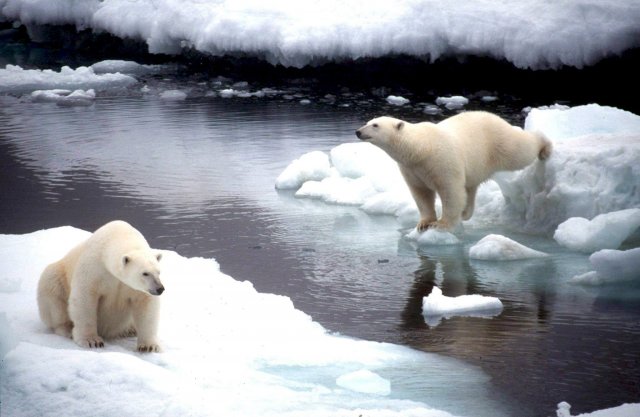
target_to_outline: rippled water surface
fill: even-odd
[[[557,402],[570,401],[574,414],[640,400],[640,289],[587,289],[567,284],[569,278],[590,269],[587,257],[563,251],[548,237],[522,235],[496,227],[465,230],[463,245],[419,250],[402,237],[408,231],[392,217],[371,216],[353,207],[327,205],[318,201],[297,199],[289,192],[276,192],[273,180],[294,159],[311,150],[325,150],[355,140],[352,132],[376,111],[315,104],[304,106],[292,100],[197,98],[179,102],[164,102],[154,97],[100,97],[92,107],[65,108],[8,97],[0,97],[0,233],[24,233],[67,224],[91,231],[112,218],[126,219],[143,232],[154,247],[175,250],[186,256],[215,257],[224,271],[239,280],[250,280],[258,290],[290,296],[296,306],[332,331],[361,338],[401,344],[458,358],[482,369],[490,379],[492,397],[515,416],[553,416]],[[506,307],[501,315],[492,319],[458,317],[444,320],[436,326],[427,326],[421,313],[421,299],[437,284],[449,296],[471,293],[500,297]],[[496,263],[468,260],[468,247],[488,233],[504,233],[529,246],[554,254],[547,259]],[[449,395],[435,402],[450,403],[448,410],[465,413],[450,404],[472,401],[475,392],[456,392],[456,375],[451,376]],[[427,403],[442,393],[417,393]],[[425,378],[436,377],[437,369],[424,369]]]

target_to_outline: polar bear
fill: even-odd
[[[159,295],[163,293],[164,287],[160,280],[159,262],[162,256],[159,252],[152,250],[141,233],[125,221],[112,221],[96,230],[91,237],[74,248],[60,260],[47,266],[43,272],[38,283],[37,298],[41,320],[57,334],[71,338],[80,346],[92,348],[103,347],[105,339],[137,335],[137,349],[141,352],[160,352],[160,347],[156,338],[159,315]]]
[[[488,112],[470,111],[453,116],[438,123],[423,122],[414,124],[390,117],[381,117],[372,120],[356,131],[356,136],[383,149],[396,161],[418,207],[421,217],[416,227],[420,231],[430,228],[451,229],[462,220],[468,220],[473,214],[477,187],[495,172],[518,170],[530,164],[537,158],[544,160],[551,156],[552,144],[542,133],[525,131]],[[434,203],[436,193],[440,196],[442,203],[442,217],[437,219]]]

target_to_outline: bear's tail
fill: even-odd
[[[540,142],[541,146],[538,156],[539,160],[543,161],[548,159],[551,155],[553,148],[552,142],[541,132],[538,131],[534,133],[538,138]]]

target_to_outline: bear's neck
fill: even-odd
[[[397,136],[387,143],[383,148],[389,155],[393,159],[400,164],[405,165],[412,165],[421,162],[429,152],[429,147],[427,141],[418,140],[405,132],[399,132]]]

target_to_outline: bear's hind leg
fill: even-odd
[[[469,220],[472,216],[474,211],[475,205],[475,200],[478,186],[468,187],[466,189],[467,197],[466,202],[466,206],[462,213],[462,220]]]
[[[68,315],[68,295],[63,283],[66,279],[64,270],[57,262],[46,267],[39,280],[37,292],[37,299],[40,317],[45,324],[57,334],[61,336],[71,338],[73,324]]]

